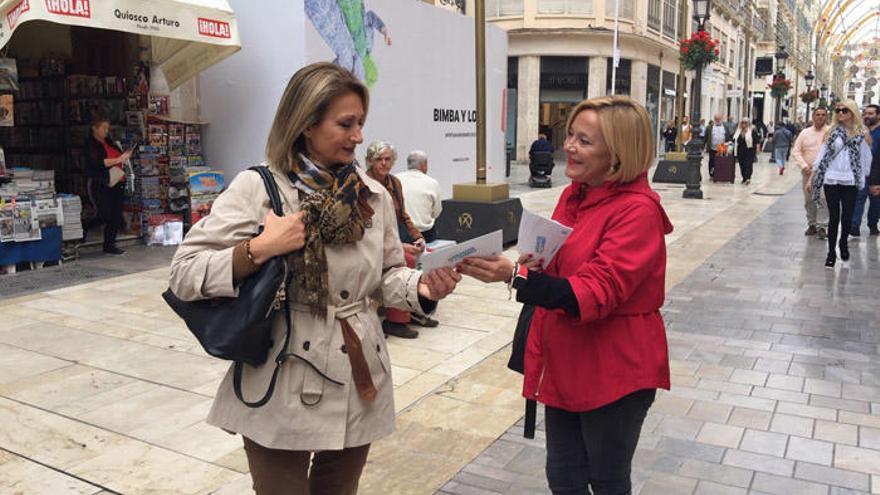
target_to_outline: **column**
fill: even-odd
[[[518,161],[529,161],[528,153],[531,144],[537,137],[539,129],[540,91],[540,56],[519,56],[519,62],[517,112],[517,144],[516,157]]]
[[[634,59],[631,63],[631,97],[645,106],[647,103],[647,84],[648,64],[644,61]]]
[[[588,71],[588,98],[594,98],[606,95],[607,89],[607,58],[603,56],[594,56],[589,58]]]

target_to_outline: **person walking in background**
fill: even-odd
[[[874,196],[869,194],[869,185],[866,184],[859,192],[856,201],[850,234],[852,237],[860,237],[860,229],[865,213],[865,205],[868,201],[867,223],[870,235],[874,236],[880,234],[880,230],[878,230],[878,220],[880,220],[880,197]],[[864,123],[870,133],[872,140],[871,147],[873,156],[880,153],[880,106],[873,104],[865,106],[864,113]]]
[[[863,188],[870,172],[872,156],[866,137],[868,136],[857,105],[853,100],[845,100],[835,105],[832,126],[828,130],[814,167],[812,182],[808,184],[814,200],[818,202],[821,196],[820,190],[824,190],[829,212],[828,251],[825,264],[826,268],[833,269],[837,258],[837,239],[840,232],[839,250],[841,260],[848,261],[850,257],[848,246],[848,237],[858,191]]]
[[[674,121],[669,121],[662,135],[664,139],[665,145],[665,152],[669,153],[675,151],[677,134],[677,129]]]
[[[693,130],[690,124],[689,117],[687,116],[682,117],[681,134],[681,142],[683,147],[687,145],[692,139],[692,134]]]
[[[824,107],[817,107],[813,112],[811,127],[805,129],[800,133],[795,141],[792,152],[795,162],[801,169],[804,197],[804,204],[808,225],[804,235],[809,236],[815,235],[820,239],[827,238],[828,218],[828,211],[825,201],[824,194],[820,194],[820,201],[814,201],[812,195],[808,191],[808,184],[812,182],[813,167],[826,134],[827,129],[826,125],[828,112]]]
[[[526,343],[523,395],[545,405],[546,448],[546,471],[549,487],[554,494],[576,494],[615,495],[631,493],[631,464],[646,414],[655,399],[656,390],[670,388],[668,348],[664,323],[660,312],[665,296],[666,248],[664,237],[674,230],[646,176],[656,151],[649,115],[642,105],[629,97],[607,96],[583,101],[572,110],[568,123],[566,176],[572,180],[558,201],[552,218],[574,230],[544,270],[542,259],[524,254],[517,265],[506,257],[467,258],[458,268],[461,273],[485,282],[506,282],[517,290],[517,301],[536,306]]]
[[[714,116],[713,122],[709,124],[704,137],[704,145],[709,155],[708,165],[710,178],[714,176],[715,160],[718,146],[731,140],[732,134],[728,133],[721,113]]]
[[[779,175],[783,175],[785,167],[790,151],[791,146],[793,139],[793,133],[787,126],[780,126],[774,133],[772,142],[774,158],[779,171]]]
[[[731,136],[735,133],[737,126],[735,117],[731,115],[724,123],[724,126],[729,136]]]
[[[749,185],[753,171],[753,166],[761,147],[759,134],[757,130],[752,127],[748,119],[743,119],[733,138],[735,149],[735,155],[740,165],[740,169],[742,178],[742,184]]]
[[[393,168],[397,158],[397,152],[391,144],[380,141],[376,141],[369,145],[366,155],[366,161],[368,166],[367,175],[384,186],[392,197],[398,228],[399,239],[402,245],[407,267],[414,268],[416,265],[416,257],[425,250],[425,242],[420,230],[416,228],[404,207],[405,200],[403,188],[399,179],[389,173]],[[418,338],[419,332],[411,328],[407,325],[412,322],[412,313],[408,311],[388,307],[386,311],[385,319],[382,323],[382,327],[385,334],[408,339]]]
[[[109,116],[99,111],[95,111],[91,120],[91,131],[84,146],[84,162],[85,174],[88,179],[89,192],[94,201],[99,217],[104,222],[103,252],[107,254],[120,255],[125,252],[116,245],[118,230],[124,226],[123,207],[125,192],[124,177],[116,184],[111,183],[110,168],[117,168],[122,169],[124,163],[131,157],[131,151],[122,151],[110,140],[109,135],[111,123]]]

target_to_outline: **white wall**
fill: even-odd
[[[200,75],[201,118],[208,122],[203,135],[206,158],[210,166],[227,172],[227,183],[238,172],[263,161],[267,136],[280,98],[289,79],[305,62],[304,13],[301,0],[228,0],[238,19],[242,50]]]

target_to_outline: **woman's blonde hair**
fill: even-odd
[[[286,174],[301,153],[306,154],[305,130],[320,123],[324,117],[332,101],[341,96],[351,93],[358,95],[362,101],[365,115],[369,107],[369,92],[365,85],[349,71],[332,63],[322,62],[306,66],[296,72],[290,80],[281,98],[269,135],[266,147],[266,155],[269,166]]]
[[[582,101],[570,113],[566,127],[570,131],[573,120],[583,111],[591,110],[597,112],[600,128],[611,157],[611,173],[606,180],[623,183],[632,181],[651,167],[655,156],[655,145],[650,118],[644,106],[632,98],[624,96],[606,96]]]
[[[838,119],[838,114],[836,110],[837,106],[844,106],[849,110],[853,118],[853,128],[852,130],[854,135],[861,135],[865,133],[866,129],[864,126],[862,114],[856,102],[850,99],[840,101],[836,104],[832,106],[833,115],[831,124],[826,131],[825,138],[827,139],[836,128],[841,125]]]
[[[380,155],[386,151],[391,152],[392,160],[395,163],[398,157],[395,147],[391,144],[383,141],[375,141],[368,146],[366,153],[365,159],[367,163],[367,168],[371,168],[374,162]]]

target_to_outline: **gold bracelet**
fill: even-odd
[[[256,265],[256,263],[254,258],[250,249],[250,239],[247,239],[244,244],[246,255],[248,259],[252,264]]]

